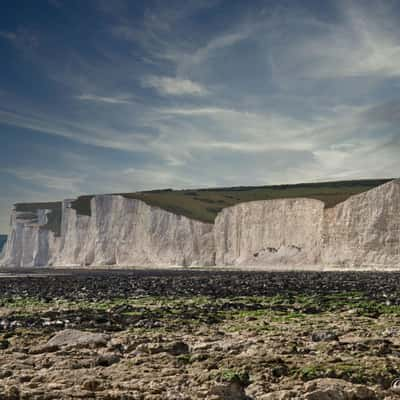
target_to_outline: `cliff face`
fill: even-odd
[[[0,264],[12,267],[23,267],[53,265],[61,266],[106,265],[141,265],[213,265],[215,256],[213,232],[213,225],[196,221],[150,206],[139,200],[125,198],[120,196],[105,195],[94,197],[91,201],[92,216],[79,215],[71,206],[71,200],[64,200],[62,207],[60,236],[56,237],[54,233],[44,228],[47,222],[47,210],[37,210],[37,214],[13,212],[11,224],[11,234],[4,250]]]
[[[323,224],[323,215],[324,203],[320,201],[311,199],[286,199],[243,203],[236,206],[224,209],[217,217],[215,224],[216,258],[216,263],[222,265],[277,265],[281,264],[310,265],[318,263],[321,249],[321,232]]]
[[[12,267],[27,266],[25,267],[38,266],[45,266],[49,264],[53,254],[56,252],[57,245],[54,233],[44,228],[47,222],[47,216],[48,210],[37,210],[37,212],[21,212],[13,211],[11,217],[11,232],[1,254],[0,265]]]
[[[80,266],[91,265],[94,259],[94,239],[91,233],[91,217],[83,215],[78,215],[76,211],[70,207],[73,200],[64,200],[62,206],[61,229],[61,233],[58,239],[58,250],[51,261],[51,265],[70,266]]]
[[[148,205],[142,201],[134,199],[128,199],[121,196],[96,196],[91,201],[92,215],[91,219],[90,234],[94,239],[94,256],[93,265],[107,265],[111,264],[124,265],[213,265],[214,259],[213,225],[189,219]]]
[[[129,266],[196,265],[266,265],[313,265],[345,267],[367,266],[380,268],[389,267],[400,267],[400,181],[392,181],[369,191],[352,197],[332,208],[326,210],[322,201],[303,198],[247,202],[223,209],[218,215],[214,225],[187,218],[149,205],[140,200],[114,195],[94,196],[90,201],[90,215],[80,215],[71,205],[73,200],[65,200],[61,206],[52,207],[60,212],[51,215],[52,210],[39,208],[32,211],[13,211],[11,218],[11,231],[6,245],[0,257],[0,265],[12,267],[23,267],[54,265],[58,266],[107,265]]]
[[[377,267],[400,267],[400,179],[385,184],[353,197],[331,209],[325,210],[323,237],[322,264],[329,265],[352,267],[362,266]]]
[[[315,265],[341,267],[400,267],[400,181],[396,180],[352,197],[330,209],[324,209],[324,204],[316,200],[306,199],[293,199],[250,202],[224,209],[218,216],[215,223],[216,263],[222,265]]]

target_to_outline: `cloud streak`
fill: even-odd
[[[111,97],[98,96],[90,94],[83,94],[76,97],[76,98],[83,101],[90,101],[103,103],[114,104],[129,104],[133,103],[125,96]]]
[[[85,181],[86,177],[84,176],[68,176],[55,174],[50,171],[35,171],[24,169],[19,168],[10,170],[5,169],[1,172],[6,172],[12,175],[16,178],[23,181],[28,182],[48,191],[71,192],[78,192],[80,189],[80,184]]]
[[[12,32],[0,31],[0,38],[6,39],[7,40],[14,41],[18,38],[17,37],[16,33]]]
[[[203,96],[207,94],[208,90],[200,84],[192,81],[188,79],[174,78],[170,77],[149,76],[142,78],[142,84],[144,87],[148,87],[156,89],[159,93],[163,95],[182,96],[188,95],[197,96]]]
[[[302,27],[300,36],[295,40],[278,39],[272,46],[276,48],[271,51],[270,57],[277,75],[299,76],[310,79],[333,79],[363,77],[373,77],[381,79],[400,76],[400,52],[399,31],[393,27],[397,24],[397,18],[393,16],[389,1],[386,6],[380,1],[378,7],[380,12],[375,15],[366,7],[361,6],[360,2],[350,1],[342,4],[340,11],[342,19],[336,24],[319,22],[307,17],[301,18],[297,15],[290,16],[287,22]],[[285,51],[281,52],[282,46],[285,46]]]

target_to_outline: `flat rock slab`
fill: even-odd
[[[71,329],[67,329],[59,332],[54,335],[47,343],[48,346],[68,346],[91,347],[96,347],[105,346],[110,338],[108,335],[77,330]]]
[[[306,394],[304,398],[307,400],[376,400],[378,397],[374,391],[366,386],[362,385],[356,385],[343,380],[330,378],[322,378],[313,380],[306,384],[305,385]]]

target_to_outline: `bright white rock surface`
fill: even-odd
[[[214,257],[213,225],[197,221],[148,205],[143,201],[116,196],[103,195],[94,197],[91,204],[92,214],[90,232],[94,239],[94,265],[137,265],[141,266],[152,265],[214,265]]]
[[[389,267],[400,267],[400,180],[395,180],[350,198],[334,207],[325,211],[322,255],[322,264],[327,265],[350,267],[357,267],[361,266],[382,268]]]
[[[12,211],[11,226],[8,240],[0,256],[0,265],[11,267],[53,266],[100,266],[105,265],[128,266],[163,266],[174,265],[191,266],[231,265],[254,266],[305,266],[395,268],[400,268],[400,180],[395,180],[350,198],[330,209],[326,209],[321,201],[304,198],[257,201],[239,204],[222,210],[218,215],[214,224],[204,223],[151,206],[140,200],[130,199],[117,195],[98,195],[91,199],[91,216],[79,215],[71,206],[71,200],[63,201],[60,235],[56,237],[46,226],[48,210],[38,210],[34,213]]]
[[[25,212],[21,212],[13,211],[11,215],[11,231],[1,254],[0,260],[0,264],[9,267],[18,267],[23,266],[27,267],[38,266],[44,266],[48,265],[52,256],[57,250],[57,241],[54,236],[54,233],[42,227],[47,224],[47,216],[48,210],[37,210],[37,213]]]
[[[215,223],[216,261],[217,265],[278,265],[282,264],[299,265],[313,265],[318,263],[320,259],[321,241],[321,233],[323,222],[324,203],[315,199],[295,198],[242,203],[225,209],[217,216]]]
[[[71,206],[71,200],[64,200],[62,208],[61,235],[56,238],[52,232],[42,227],[47,224],[46,211],[39,209],[35,215],[13,212],[11,226],[11,232],[0,261],[0,265],[12,267],[23,267],[53,265],[58,266],[92,266],[115,265],[119,266],[174,265],[214,265],[215,253],[213,231],[213,225],[197,221],[150,206],[139,200],[126,198],[116,195],[99,195],[91,200],[91,216],[79,215]]]

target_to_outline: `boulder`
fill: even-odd
[[[243,386],[239,382],[233,381],[234,382],[229,382],[218,384],[212,387],[209,394],[211,395],[213,399],[220,400],[251,400],[246,394]]]
[[[66,346],[71,347],[75,346],[84,347],[98,347],[105,346],[109,340],[109,336],[104,334],[99,333],[95,333],[83,331],[72,329],[67,329],[61,331],[57,333],[47,342],[47,346]]]
[[[311,338],[313,342],[330,341],[337,341],[338,339],[338,337],[336,333],[332,331],[322,331],[320,332],[314,332],[311,336]]]
[[[363,385],[357,385],[340,379],[326,378],[312,380],[305,385],[305,393],[304,400],[374,400],[379,398],[373,390]]]
[[[95,364],[96,366],[100,366],[107,367],[119,362],[120,361],[120,357],[118,355],[114,354],[110,353],[112,354],[103,354],[98,356],[95,360]]]

